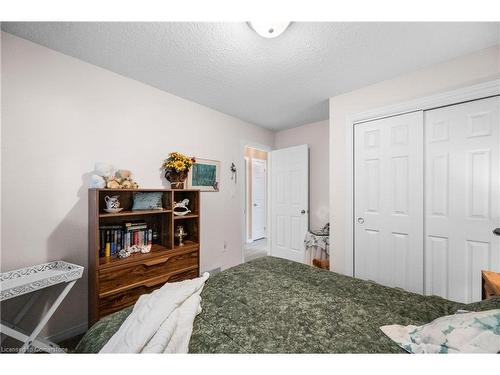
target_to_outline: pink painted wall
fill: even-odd
[[[310,152],[310,226],[313,229],[321,228],[329,219],[329,120],[304,125],[275,133],[275,141],[274,145],[275,149],[285,148],[302,144],[308,144]]]

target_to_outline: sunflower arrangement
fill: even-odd
[[[171,152],[168,158],[164,162],[162,167],[166,170],[174,170],[178,173],[184,172],[184,171],[188,172],[191,167],[195,162],[195,157],[189,157],[185,155],[178,152]]]
[[[177,184],[173,187],[183,188],[183,182],[187,177],[189,171],[192,166],[196,161],[194,157],[189,157],[181,153],[177,152],[170,152],[168,158],[164,160],[162,167],[165,171],[165,176],[169,182]]]

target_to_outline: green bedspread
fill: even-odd
[[[265,257],[231,268],[210,278],[202,293],[202,311],[195,320],[189,350],[193,353],[400,353],[405,352],[383,334],[378,327],[389,324],[418,325],[427,323],[441,316],[453,313],[458,309],[481,310],[500,308],[500,298],[481,303],[466,305],[449,301],[435,296],[424,296],[349,277],[274,257]],[[130,312],[129,308],[99,320],[83,337],[75,351],[84,353],[97,353],[120,326]]]

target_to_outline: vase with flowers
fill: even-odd
[[[173,152],[169,154],[168,158],[164,160],[162,167],[165,171],[165,177],[171,184],[171,188],[176,189],[184,189],[184,182],[188,176],[188,173],[190,169],[195,162],[195,157],[189,157],[178,152]]]

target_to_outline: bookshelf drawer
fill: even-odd
[[[173,282],[199,277],[199,272],[198,267],[184,271],[170,274],[165,276],[165,278],[160,278],[147,281],[141,285],[107,297],[99,299],[99,318],[101,318],[112,313],[123,309],[134,304],[141,295],[150,293],[164,285],[166,281]]]
[[[116,294],[126,290],[153,283],[157,281],[163,284],[180,272],[191,270],[198,267],[198,249],[175,250],[172,253],[141,261],[136,262],[118,267],[113,267],[105,269],[99,271],[99,297],[101,298]]]

